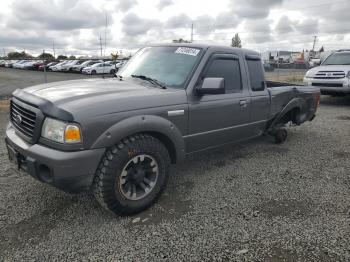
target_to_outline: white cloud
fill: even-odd
[[[347,2],[333,2],[321,3],[317,0],[295,0],[291,1],[281,0],[218,0],[205,3],[200,0],[149,0],[145,1],[131,0],[28,0],[24,1],[9,0],[0,2],[0,31],[4,32],[0,38],[0,48],[39,51],[43,49],[51,49],[53,40],[59,50],[84,53],[89,52],[96,52],[99,48],[99,36],[104,37],[105,13],[108,17],[107,43],[111,50],[117,50],[121,47],[134,47],[153,42],[171,42],[172,39],[181,38],[189,39],[191,24],[194,23],[195,41],[207,42],[228,45],[233,35],[239,32],[244,47],[260,49],[284,48],[289,49],[307,49],[312,42],[313,35],[319,35],[319,45],[341,48],[347,46],[347,42],[350,37],[350,22]]]

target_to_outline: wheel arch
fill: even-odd
[[[304,100],[300,98],[294,98],[286,105],[283,108],[273,119],[267,129],[267,131],[269,131],[273,130],[276,126],[278,124],[282,122],[283,123],[286,121],[291,121],[296,124],[299,125],[304,122],[306,118],[306,114],[302,114],[303,110],[306,111],[306,104]]]
[[[184,140],[180,131],[173,123],[166,119],[159,116],[149,115],[142,115],[138,116],[134,116],[123,120],[113,125],[100,135],[91,148],[107,148],[114,145],[123,139],[133,135],[143,133],[151,135],[161,141],[168,150],[172,163],[180,162],[184,159],[185,151]]]

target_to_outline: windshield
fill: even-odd
[[[167,86],[171,87],[184,88],[184,85],[191,72],[198,60],[201,49],[184,47],[146,47],[137,52],[131,60],[123,67],[118,75],[124,78],[134,75],[142,75],[157,80]]]
[[[92,62],[90,61],[84,61],[84,62],[80,64],[83,66],[88,65]]]
[[[334,53],[327,58],[322,64],[323,65],[350,65],[350,52],[344,52],[342,53]]]
[[[104,63],[95,63],[97,64],[94,64],[90,67],[99,67]]]

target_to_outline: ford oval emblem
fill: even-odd
[[[16,119],[14,119],[17,124],[21,124],[22,122],[22,117],[20,115],[16,115],[15,118]]]

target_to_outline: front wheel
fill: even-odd
[[[96,75],[97,72],[94,70],[92,70],[91,73],[91,75]]]
[[[116,73],[115,69],[111,69],[110,72],[111,76],[112,75]]]
[[[163,144],[157,139],[151,136],[144,134],[140,134],[125,139],[114,146],[107,151],[104,156],[95,175],[93,183],[93,193],[100,204],[105,208],[115,214],[122,215],[134,214],[144,210],[153,204],[159,197],[166,186],[169,177],[170,159],[169,153]]]

